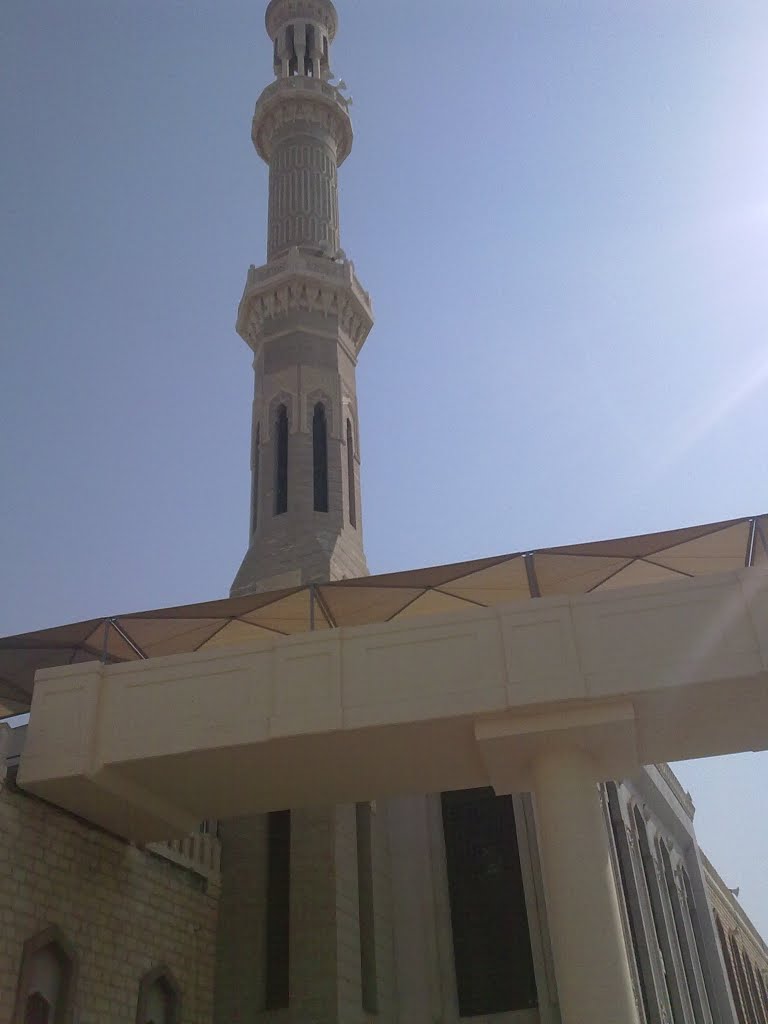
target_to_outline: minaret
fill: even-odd
[[[368,574],[362,543],[358,427],[355,370],[358,355],[373,324],[370,301],[340,246],[337,183],[337,169],[351,152],[352,130],[343,84],[331,85],[330,50],[337,28],[337,15],[331,0],[271,0],[266,11],[266,28],[274,46],[274,80],[259,97],[253,120],[252,138],[258,154],[269,166],[269,198],[267,263],[250,268],[237,319],[237,331],[254,352],[255,385],[251,445],[252,492],[249,547],[232,586],[233,595]]]
[[[373,321],[369,299],[340,247],[336,171],[351,151],[352,129],[343,84],[331,85],[330,50],[338,24],[332,0],[271,0],[266,11],[266,28],[274,46],[275,81],[264,90],[256,105],[251,138],[270,170],[267,263],[249,270],[236,327],[254,353],[255,386],[252,433],[252,491],[250,544],[232,587],[233,596],[367,574],[362,538],[355,366]],[[222,879],[217,948],[216,1024],[274,1019],[273,1010],[300,1024],[357,1024],[379,1009],[379,1022],[391,1021],[389,898],[384,890],[388,876],[385,804],[375,812],[369,804],[306,808],[221,822]]]

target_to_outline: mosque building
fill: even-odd
[[[494,1024],[768,1024],[768,947],[696,842],[693,804],[666,761],[768,747],[768,516],[370,577],[364,551],[356,364],[373,325],[372,302],[341,246],[337,176],[354,142],[347,96],[330,63],[339,21],[332,0],[271,0],[265,13],[275,76],[257,101],[251,138],[270,171],[266,263],[248,270],[236,328],[254,357],[250,525],[247,547],[228,599],[77,623],[0,640],[0,714],[31,712],[28,726],[0,731],[0,1024],[456,1024],[466,1018]]]

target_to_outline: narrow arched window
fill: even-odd
[[[259,488],[260,462],[260,424],[257,424],[254,439],[253,457],[252,478],[252,501],[251,524],[251,533],[253,534],[256,530],[258,523]]]
[[[288,506],[288,413],[285,405],[281,403],[276,412],[274,444],[275,448],[275,492],[274,511],[275,515],[286,513]]]
[[[348,516],[350,524],[356,528],[356,504],[355,481],[355,466],[353,432],[351,419],[347,419],[346,433],[347,453],[347,474],[348,496]]]
[[[73,1007],[76,976],[76,961],[74,952],[56,927],[50,927],[26,942],[22,954],[22,961],[18,984],[16,1006],[12,1020],[14,1024],[63,1024],[70,1019]]]
[[[715,913],[715,922],[723,959],[726,969],[730,989],[737,1015],[740,1024],[746,1024],[745,1010],[740,991],[738,978],[736,974],[736,968],[733,958],[732,951],[719,916]]]
[[[314,408],[312,428],[313,456],[314,510],[320,512],[328,512],[328,454],[327,431],[327,419],[324,405],[319,401]]]
[[[180,990],[169,970],[164,967],[158,967],[146,974],[140,983],[137,1007],[136,1024],[178,1024],[180,1012]]]

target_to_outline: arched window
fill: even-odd
[[[356,528],[356,505],[354,455],[354,450],[353,431],[351,419],[347,419],[346,433],[347,451],[347,474],[348,496],[348,516],[350,524]]]
[[[27,941],[24,946],[18,984],[15,1010],[12,1020],[13,1024],[69,1024],[73,1010],[77,963],[74,951],[56,926],[52,926]]]
[[[715,922],[730,989],[737,1015],[740,1024],[746,1024],[745,1010],[740,991],[739,982],[731,949],[719,916],[715,913]]]
[[[140,984],[137,1008],[136,1024],[178,1024],[180,1017],[180,991],[171,972],[164,966],[154,968],[143,977]]]
[[[314,408],[312,427],[313,455],[314,510],[320,512],[328,512],[328,462],[327,421],[324,403],[318,402]]]
[[[633,817],[640,853],[644,880],[651,911],[651,916],[659,950],[672,1012],[673,1020],[685,1020],[682,996],[679,981],[675,972],[675,965],[670,938],[666,925],[660,882],[649,840],[646,824],[639,809],[636,805],[633,809]]]
[[[274,511],[276,515],[286,513],[288,506],[288,413],[285,405],[281,404],[276,411],[274,444],[275,448],[275,492]]]
[[[684,901],[676,879],[670,855],[666,843],[657,840],[657,852],[661,859],[661,864],[683,964],[683,970],[696,1022],[711,1019],[711,1012],[704,984],[700,961],[692,930],[685,926],[691,921],[686,919]]]
[[[252,480],[252,503],[251,526],[252,535],[256,530],[258,522],[259,486],[260,464],[260,424],[257,423],[254,438]]]

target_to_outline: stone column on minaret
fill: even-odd
[[[329,55],[338,19],[331,0],[270,0],[266,14],[267,31],[274,44],[275,81],[264,90],[256,106],[252,136],[257,152],[270,165],[267,264],[249,269],[236,329],[253,351],[255,376],[251,453],[252,485],[250,544],[230,592],[243,595],[307,583],[366,575],[360,499],[358,421],[355,376],[356,359],[373,324],[370,301],[340,247],[336,172],[350,152],[353,137],[347,102],[340,88],[331,84]],[[259,1011],[287,1010],[292,1020],[316,1024],[354,1024],[378,1005],[380,1021],[391,1019],[392,999],[386,806],[372,817],[368,805],[300,809],[290,813],[288,947],[276,953],[288,961],[276,1002],[270,978],[270,872],[269,821],[262,816],[221,823],[223,884],[217,948],[216,1024],[258,1019]]]
[[[352,149],[352,131],[347,100],[339,87],[331,84],[330,49],[337,27],[337,15],[330,0],[272,0],[266,12],[267,31],[273,41],[275,81],[264,90],[256,105],[252,135],[257,152],[269,166],[269,210],[267,264],[249,270],[236,327],[254,353],[255,393],[252,433],[252,497],[249,547],[232,587],[233,596],[298,584],[366,575],[360,504],[358,421],[355,375],[356,360],[373,323],[369,298],[340,248],[337,171]]]

